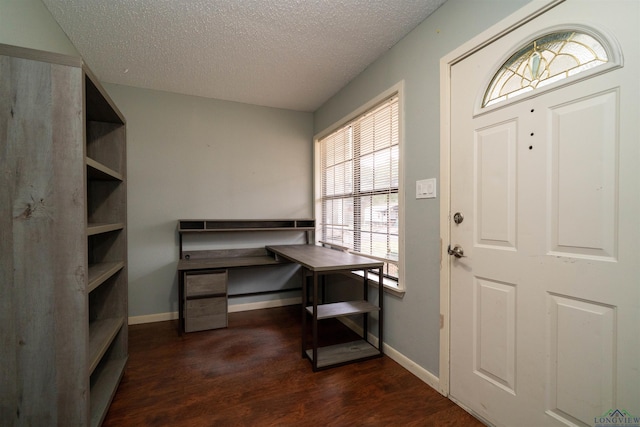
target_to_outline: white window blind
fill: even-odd
[[[375,257],[385,261],[385,276],[398,279],[399,241],[399,217],[398,213],[399,165],[398,97],[393,96],[319,141],[320,145],[321,189],[321,233],[323,242],[348,248],[354,252]]]

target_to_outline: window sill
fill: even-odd
[[[386,292],[398,297],[404,297],[405,293],[405,290],[400,288],[396,280],[390,279],[385,277],[383,280],[383,290]],[[378,286],[379,282],[378,274],[373,273],[369,272],[367,276],[369,281],[369,284],[376,287]],[[360,270],[360,271],[345,272],[344,274],[353,278],[360,278],[360,279],[364,277],[364,272]]]

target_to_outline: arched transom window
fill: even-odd
[[[608,62],[609,58],[605,49],[601,43],[593,37],[585,33],[576,31],[561,31],[548,34],[531,41],[520,49],[505,62],[493,78],[483,98],[482,107],[486,107],[582,72]]]

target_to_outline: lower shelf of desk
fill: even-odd
[[[363,339],[351,342],[324,347],[320,347],[316,350],[318,355],[317,368],[320,369],[326,367],[334,366],[358,360],[362,360],[380,356],[383,354],[378,349]],[[313,350],[309,349],[305,351],[307,356],[313,363]]]
[[[318,310],[318,314],[317,319],[319,320],[367,313],[379,311],[379,307],[367,301],[361,300],[359,301],[346,301],[334,303],[320,304],[317,306]],[[306,311],[313,316],[313,306],[307,306]]]

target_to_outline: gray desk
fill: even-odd
[[[177,266],[179,282],[179,333],[218,328],[227,326],[227,296],[236,296],[227,294],[227,274],[229,269],[252,268],[282,264],[266,251],[263,245],[258,248],[198,250],[184,251],[184,237],[210,234],[216,234],[217,237],[250,233],[277,233],[297,236],[302,233],[306,242],[309,243],[315,229],[315,219],[255,219],[251,220],[233,219],[180,219],[178,223],[179,247],[180,259]],[[289,291],[289,289],[256,292],[258,294]]]
[[[279,245],[266,247],[267,251],[273,254],[276,261],[283,259],[303,266],[302,327],[302,356],[308,358],[312,364],[314,371],[331,367],[383,356],[383,262],[316,245]],[[362,300],[323,304],[319,304],[319,281],[324,275],[347,271],[364,271]],[[363,330],[362,339],[353,342],[325,347],[318,347],[318,320],[363,314]],[[369,302],[368,293],[369,288],[368,271],[378,269],[378,306]],[[368,341],[368,325],[369,315],[378,312],[378,344],[374,345]],[[312,337],[312,347],[307,349],[307,315],[311,315]],[[310,296],[305,281],[308,276],[312,277],[312,290]]]

